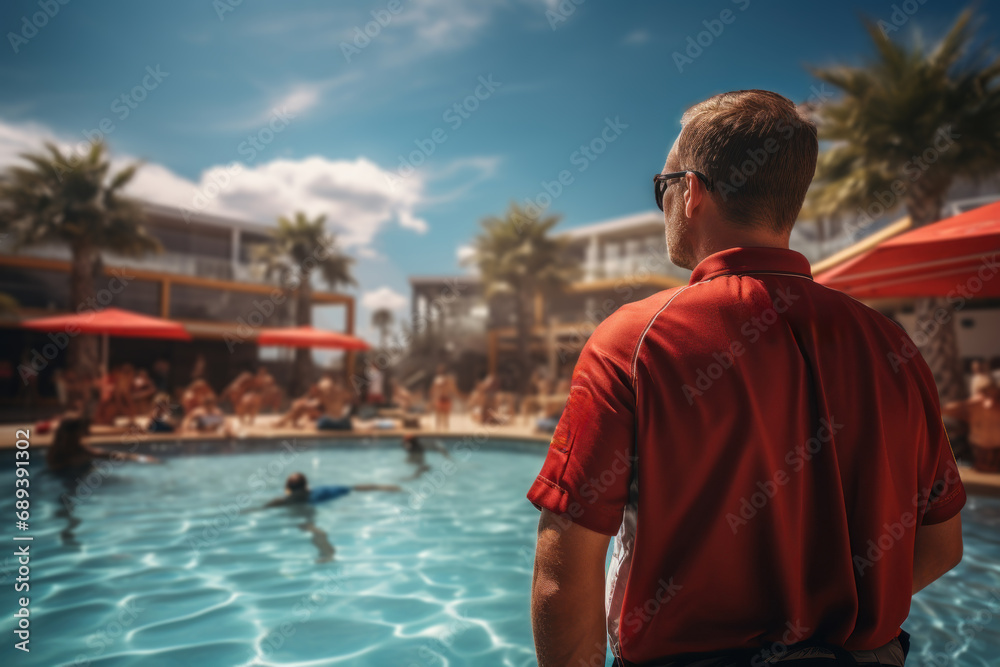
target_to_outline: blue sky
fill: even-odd
[[[71,146],[102,127],[115,155],[147,162],[133,193],[168,204],[267,222],[296,208],[324,214],[358,262],[360,323],[366,325],[371,306],[385,304],[405,311],[408,275],[458,273],[460,249],[472,239],[483,216],[501,213],[511,200],[536,200],[564,169],[573,176],[549,207],[570,227],[651,209],[650,179],[661,167],[687,105],[731,88],[768,88],[802,102],[820,90],[804,65],[859,61],[870,50],[861,15],[900,25],[896,35],[910,38],[917,27],[930,40],[940,35],[960,10],[955,4],[938,1],[817,3],[752,0],[712,0],[697,3],[588,0],[409,0],[266,2],[252,0],[175,0],[168,2],[5,1],[0,16],[5,38],[0,51],[0,167],[49,137]],[[999,33],[995,3],[984,2],[982,36]],[[580,151],[603,134],[608,139],[601,154]],[[691,59],[679,65],[675,52]]]

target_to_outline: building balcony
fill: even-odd
[[[218,280],[242,282],[258,284],[271,284],[276,281],[267,279],[262,266],[225,259],[170,252],[154,253],[137,258],[120,256],[110,253],[103,253],[104,263],[110,265],[187,276]],[[61,245],[44,245],[21,249],[15,253],[4,243],[0,243],[0,254],[15,254],[28,257],[68,261],[72,258],[69,248]]]

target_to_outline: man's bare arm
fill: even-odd
[[[590,664],[595,653],[600,653],[603,665],[607,636],[604,602],[605,564],[610,538],[573,523],[543,508],[539,524],[532,588],[531,613],[535,644],[539,667],[558,667],[571,665]]]
[[[940,524],[918,526],[916,534],[912,593],[915,594],[956,566],[962,560],[963,548],[960,513]]]

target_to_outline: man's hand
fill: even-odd
[[[599,664],[604,665],[607,635],[604,605],[605,565],[610,537],[575,524],[568,519],[543,509],[539,523],[532,591],[532,624],[539,667],[553,667],[590,665],[595,655],[600,655]]]

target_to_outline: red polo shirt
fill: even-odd
[[[897,636],[910,607],[916,526],[941,522],[959,513],[966,497],[943,426],[933,376],[903,330],[886,317],[843,294],[812,282],[808,260],[794,251],[768,248],[735,248],[711,255],[696,267],[688,284],[621,307],[594,331],[577,364],[567,405],[528,499],[591,530],[618,537],[607,583],[609,639],[614,652],[634,664],[683,653],[789,644],[811,638],[858,650],[879,647]]]

